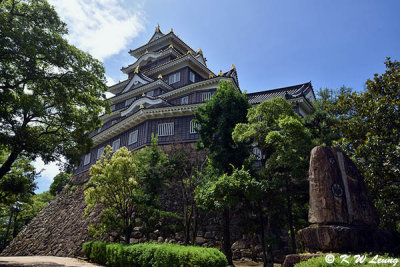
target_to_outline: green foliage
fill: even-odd
[[[36,178],[37,174],[33,165],[31,165],[31,161],[27,158],[22,156],[16,159],[12,164],[10,172],[5,175],[0,181],[0,204],[11,205],[18,201],[24,201],[29,198],[33,195],[36,188],[36,184],[33,180]],[[8,157],[10,153],[5,149],[0,149],[0,165],[4,164]]]
[[[195,120],[200,126],[198,130],[200,137],[198,144],[198,148],[208,148],[210,163],[213,167],[221,172],[228,172],[232,171],[231,167],[232,165],[238,168],[242,166],[243,162],[248,156],[248,151],[247,146],[235,144],[232,138],[232,133],[234,128],[237,123],[243,123],[247,121],[246,117],[247,111],[250,106],[246,95],[233,87],[232,83],[223,80],[219,85],[215,94],[195,111]]]
[[[260,184],[252,177],[248,171],[243,168],[239,170],[234,168],[231,175],[226,174],[226,173],[220,176],[212,174],[212,171],[208,171],[207,175],[211,176],[206,178],[202,184],[196,190],[196,194],[195,198],[199,206],[207,210],[222,210],[234,207],[245,199],[253,199],[258,192],[257,188]]]
[[[104,153],[97,163],[91,166],[90,171],[90,179],[87,185],[88,189],[85,192],[85,200],[88,205],[85,211],[86,217],[97,205],[101,204],[102,210],[100,214],[101,220],[98,225],[93,225],[90,229],[94,236],[99,236],[107,232],[116,231],[122,234],[129,235],[135,224],[135,216],[137,209],[137,203],[142,203],[143,194],[138,183],[138,167],[135,163],[132,153],[125,147],[120,148],[112,156],[112,150],[110,146],[107,146]]]
[[[248,113],[248,123],[239,123],[235,128],[233,135],[233,139],[239,143],[255,143],[265,157],[264,162],[266,169],[275,170],[279,168],[290,169],[293,176],[298,171],[304,175],[304,168],[297,168],[304,163],[308,153],[309,153],[311,144],[310,133],[304,126],[299,115],[295,113],[289,102],[282,98],[276,98],[262,103],[257,106],[250,109]]]
[[[54,196],[55,196],[62,191],[63,188],[69,183],[71,176],[71,174],[63,172],[61,172],[55,176],[53,180],[53,182],[50,186],[50,193]]]
[[[341,134],[341,139],[336,143],[353,159],[362,172],[373,197],[381,219],[381,226],[396,231],[396,226],[400,224],[400,137],[400,121],[399,117],[400,101],[400,62],[387,59],[386,63],[386,72],[380,75],[376,74],[373,79],[366,82],[366,91],[361,93],[356,92],[339,95],[336,105],[324,105],[329,114],[338,118],[339,123],[335,125],[335,130]]]
[[[106,233],[116,232],[123,235],[127,244],[133,229],[136,225],[142,225],[141,229],[143,233],[148,234],[158,227],[162,228],[168,224],[177,220],[176,215],[172,213],[160,211],[159,208],[160,204],[159,195],[165,184],[164,180],[169,168],[168,156],[157,147],[157,139],[152,137],[152,146],[143,149],[135,153],[130,152],[126,147],[122,147],[113,154],[110,146],[105,147],[105,152],[99,160],[90,169],[90,173],[91,177],[87,185],[87,189],[85,192],[87,207],[85,211],[85,217],[96,207],[100,204],[102,208],[100,215],[100,222],[96,224],[91,225],[89,229],[94,236],[100,236]]]
[[[326,109],[327,106],[331,107],[335,107],[337,103],[339,97],[348,93],[353,89],[342,86],[339,90],[335,91],[330,89],[321,89],[317,94],[317,99],[313,104],[314,112],[305,116],[303,120],[304,125],[310,130],[312,136],[313,142],[315,146],[320,145],[328,146],[332,146],[334,141],[340,140],[340,133],[334,130],[334,126],[338,123],[338,117],[330,115]]]
[[[163,244],[151,243],[145,243],[133,245],[128,245],[99,242],[86,242],[83,246],[84,254],[91,260],[97,263],[109,266],[133,267],[142,266],[167,267],[194,266],[198,267],[207,266],[223,267],[227,266],[227,261],[224,255],[216,249],[191,246],[182,246],[173,244],[161,243]]]
[[[48,191],[42,192],[44,193],[33,195],[28,195],[22,198],[11,204],[4,205],[0,205],[0,236],[2,237],[0,247],[0,252],[29,222],[54,198]]]
[[[86,152],[92,144],[88,134],[101,124],[100,115],[108,105],[104,94],[107,90],[105,83],[104,69],[102,63],[68,43],[65,37],[67,30],[66,24],[61,21],[53,7],[48,4],[46,0],[3,0],[0,6],[0,30],[1,34],[0,43],[0,144],[9,150],[10,154],[5,163],[0,167],[0,180],[9,171],[12,164],[21,154],[31,159],[40,156],[46,163],[64,156],[72,163],[79,163],[81,152]]]
[[[137,152],[134,157],[134,162],[138,168],[138,181],[144,193],[144,201],[146,205],[157,207],[159,206],[159,196],[161,192],[165,186],[165,180],[168,175],[172,170],[168,159],[168,155],[163,152],[158,146],[158,138],[152,134],[151,142],[152,142],[151,146],[146,147]]]
[[[378,255],[377,259],[375,254],[373,257],[369,256],[364,259],[363,263],[356,262],[357,257],[351,256],[345,259],[350,263],[342,262],[341,257],[340,259],[341,254],[332,254],[336,257],[333,263],[327,263],[325,259],[325,255],[318,257],[312,258],[306,261],[303,261],[295,265],[295,267],[349,267],[347,266],[353,267],[358,266],[375,267],[384,267],[395,266],[393,262],[391,263],[378,263],[378,259],[384,259],[389,260],[387,259],[391,258],[386,255],[382,256]]]

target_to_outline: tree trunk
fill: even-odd
[[[4,163],[0,168],[0,181],[11,169],[11,167],[14,162],[17,158],[20,153],[14,150],[13,150],[6,161]]]
[[[190,236],[190,229],[193,211],[193,204],[191,207],[191,211],[189,212],[187,211],[188,207],[188,205],[184,204],[184,241],[185,245],[187,245],[189,244]]]
[[[8,223],[7,228],[3,241],[2,249],[4,249],[5,248],[7,244],[7,240],[9,235],[9,231],[11,226],[13,214],[13,207],[11,207],[10,210],[10,215]]]
[[[259,215],[260,224],[261,236],[261,241],[263,257],[263,266],[266,267],[267,265],[267,260],[265,242],[265,235],[264,226],[265,222],[264,221],[264,217],[262,207],[260,201],[257,202],[257,203]]]
[[[293,222],[292,205],[291,198],[289,194],[289,186],[288,177],[286,180],[286,193],[287,205],[288,205],[287,209],[288,213],[288,217],[290,232],[292,247],[292,248],[295,253],[296,249],[296,245],[294,229]]]
[[[125,244],[130,244],[130,239],[132,230],[130,226],[127,230],[126,228],[124,232],[125,236]]]
[[[272,245],[270,241],[267,246],[267,254],[266,252],[267,258],[267,262],[266,266],[271,267],[273,267],[273,264],[274,260],[272,250]],[[271,213],[268,213],[267,219],[266,232],[269,237],[272,237],[271,226]]]
[[[195,245],[195,240],[197,235],[198,225],[197,221],[198,217],[198,212],[197,208],[193,202],[192,206],[193,204],[193,215],[192,232],[192,245]]]
[[[227,258],[228,262],[229,265],[233,265],[232,254],[230,236],[230,218],[229,209],[224,209],[223,214],[222,222],[223,232],[223,252]]]
[[[18,213],[17,211],[14,217],[14,221],[13,234],[12,233],[14,239],[17,235],[18,233]]]

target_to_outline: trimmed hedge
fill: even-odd
[[[143,243],[132,245],[128,245],[117,243],[109,243],[96,241],[94,242],[87,242],[83,244],[83,251],[87,258],[94,262],[108,266],[119,267],[123,267],[127,266],[132,267],[167,267],[194,266],[198,267],[207,266],[223,267],[227,266],[227,260],[224,254],[214,248],[208,248],[192,246],[183,246],[174,244],[162,243]]]
[[[340,259],[341,254],[332,254],[336,257],[333,263],[327,263],[325,257],[327,255],[321,255],[321,257],[317,257],[295,264],[295,267],[354,267],[358,266],[375,267],[382,267],[397,266],[399,259],[393,258],[387,255],[378,255],[380,256],[372,255],[368,255],[363,262],[356,262],[356,258],[352,255],[345,259],[350,263],[342,262],[341,257]],[[389,260],[389,262],[383,263],[382,260]]]

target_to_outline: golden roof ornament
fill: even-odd
[[[138,107],[141,109],[145,108],[144,107],[144,105],[142,104]]]
[[[140,65],[139,65],[135,68],[134,73],[138,74],[136,73],[139,73]]]
[[[191,54],[193,53],[189,50],[188,49],[187,54]]]
[[[142,94],[143,98],[145,95],[144,91]]]
[[[172,33],[174,33],[174,31],[172,27],[170,31]]]
[[[234,64],[232,64],[231,67],[232,71],[234,69],[236,69]]]
[[[159,24],[157,24],[156,31],[154,32],[159,33],[160,32],[160,28]]]
[[[220,76],[224,75],[223,74],[222,70],[220,70],[219,75]]]
[[[158,77],[158,79],[162,79],[163,78],[162,74],[159,74]]]
[[[173,45],[171,44],[170,43],[169,48],[173,48]]]
[[[146,49],[145,53],[143,54],[148,54],[150,52]]]
[[[203,53],[201,49],[202,48],[198,48],[198,53],[202,54]]]
[[[211,73],[210,72],[209,77],[210,79],[214,77],[215,76]]]

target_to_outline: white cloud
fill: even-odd
[[[107,86],[111,86],[115,84],[117,83],[113,80],[114,79],[106,75],[106,82]]]
[[[59,166],[57,166],[57,162],[50,162],[49,164],[45,164],[42,160],[41,158],[38,158],[32,163],[36,170],[37,171],[42,171],[40,174],[41,177],[47,180],[52,181],[53,181],[53,179],[60,171]]]
[[[98,59],[102,60],[125,49],[131,39],[137,36],[144,28],[144,16],[140,9],[139,5],[132,5],[132,3],[128,3],[124,6],[123,0],[50,0],[50,4],[54,5],[60,17],[67,23],[69,31],[68,40],[81,49],[88,52]]]

